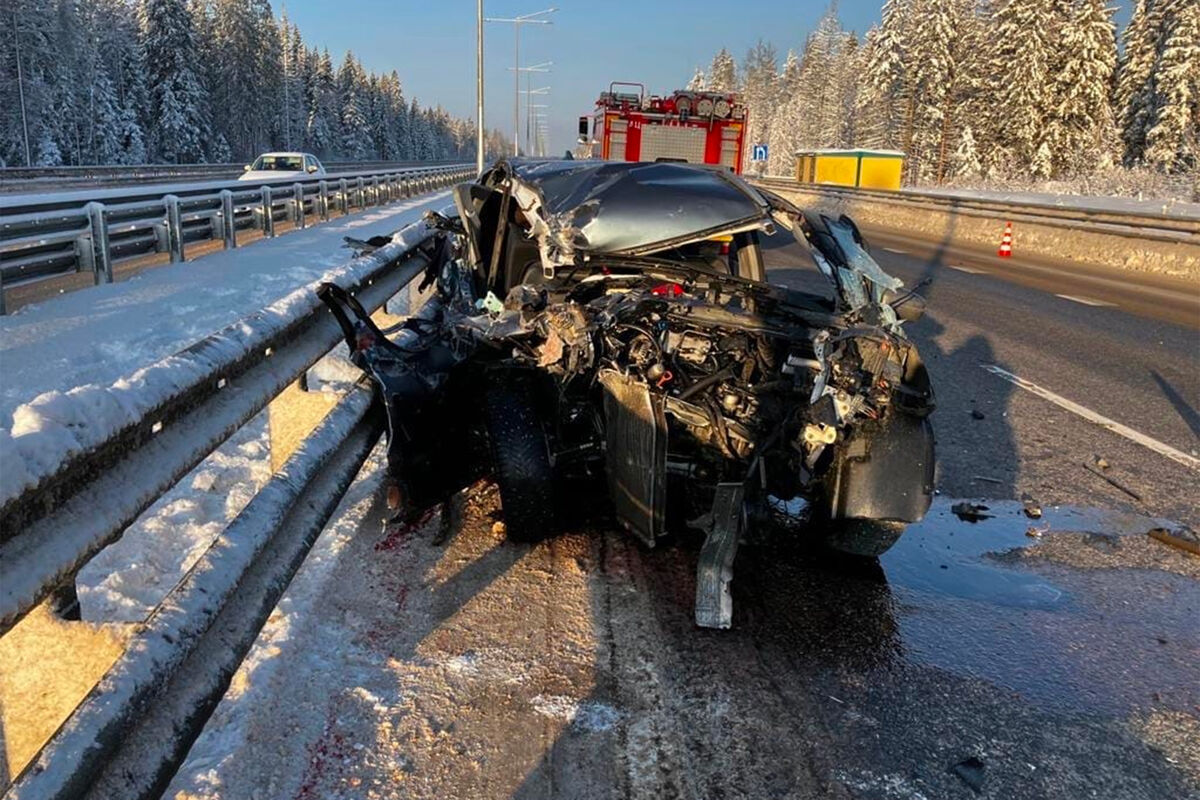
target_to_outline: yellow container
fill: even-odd
[[[895,151],[869,150],[816,150],[797,152],[796,178],[799,182],[879,189],[900,189],[905,154]]]

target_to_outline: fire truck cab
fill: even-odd
[[[638,83],[614,82],[599,96],[589,130],[589,118],[585,116],[579,119],[579,143],[590,146],[592,157],[608,160],[638,162],[667,161],[721,165],[740,175],[743,163],[743,142],[748,111],[736,94],[731,92],[678,90],[668,96],[647,95],[644,86]],[[635,86],[636,92],[627,91]]]

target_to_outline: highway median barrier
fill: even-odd
[[[1200,283],[1200,217],[1183,214],[1161,214],[1132,210],[1112,210],[1045,203],[1021,202],[929,192],[869,190],[798,183],[791,179],[765,178],[754,182],[780,194],[802,207],[820,209],[831,215],[848,214],[864,227],[953,248],[978,251],[980,255],[996,258],[996,227],[1007,222],[1020,227],[1020,257],[1042,258],[1172,276]]]

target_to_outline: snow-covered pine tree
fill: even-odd
[[[170,163],[202,163],[204,156],[203,144],[209,136],[205,108],[207,99],[193,69],[196,59],[191,18],[183,0],[141,0],[140,19],[143,37],[149,104],[147,116],[152,122],[150,134],[153,155]]]
[[[770,111],[768,173],[774,175],[786,175],[791,173],[794,164],[795,138],[795,116],[798,112],[797,105],[799,101],[801,70],[800,58],[793,51],[788,51],[783,67],[776,80],[776,100],[774,106]],[[751,109],[750,114],[756,113]]]
[[[1154,81],[1158,56],[1158,21],[1161,16],[1157,11],[1162,0],[1136,0],[1130,21],[1123,34],[1123,46],[1115,92],[1116,111],[1124,150],[1124,160],[1127,165],[1139,163],[1143,157],[1146,139],[1154,114]]]
[[[308,114],[306,138],[307,146],[321,158],[329,157],[337,154],[339,145],[339,136],[341,124],[338,103],[338,93],[329,52],[325,49],[317,59],[308,100]]]
[[[911,0],[887,0],[882,7],[880,25],[868,33],[862,91],[859,104],[862,111],[863,145],[874,148],[897,149],[901,147],[903,135],[906,74],[906,41],[909,32],[907,22]]]
[[[1069,17],[1062,22],[1058,43],[1060,69],[1052,77],[1054,82],[1048,124],[1055,173],[1065,175],[1086,175],[1111,164],[1115,155],[1110,151],[1116,134],[1112,108],[1112,85],[1117,59],[1115,28],[1112,18],[1113,9],[1107,6],[1107,0],[1080,0]]]
[[[978,178],[982,172],[982,166],[978,154],[975,139],[970,125],[965,125],[961,130],[956,148],[950,160],[950,175],[957,178]]]
[[[1002,171],[1007,167],[1013,174],[1028,173],[1046,138],[1045,121],[1050,103],[1051,76],[1048,71],[1052,58],[1053,0],[1008,0],[995,11],[992,26],[996,44],[989,69],[995,88],[991,101],[993,111],[992,132],[994,138],[993,167]]]
[[[742,74],[744,82],[741,90],[742,98],[750,110],[743,144],[747,151],[743,155],[743,163],[748,164],[750,155],[749,150],[755,144],[768,142],[773,108],[777,101],[775,84],[778,62],[776,51],[773,45],[765,43],[760,39],[748,52],[743,65]]]
[[[861,85],[861,77],[865,53],[856,35],[852,31],[845,36],[837,56],[835,73],[833,79],[836,92],[835,96],[840,105],[841,124],[836,137],[837,146],[846,148],[859,146],[859,109],[858,96]]]
[[[714,91],[735,91],[738,87],[735,60],[727,49],[723,48],[715,55],[708,71],[707,89]]]
[[[1145,157],[1148,163],[1166,171],[1192,169],[1200,162],[1200,4],[1193,0],[1165,0],[1164,15],[1168,32],[1166,36],[1159,65],[1156,87],[1158,95],[1153,125],[1147,133]]]
[[[905,57],[906,91],[909,95],[912,113],[906,166],[910,179],[939,182],[944,178],[953,128],[953,108],[959,73],[956,57],[958,53],[957,43],[960,21],[958,17],[959,6],[956,0],[914,0],[912,10],[922,23],[911,28],[909,44]]]
[[[688,82],[686,86],[687,90],[692,91],[701,91],[707,89],[707,80],[703,69],[697,66],[692,77]]]
[[[123,118],[114,87],[102,62],[97,61],[94,66],[95,71],[90,85],[91,105],[89,120],[91,133],[86,159],[88,163],[100,164],[120,163],[123,149]]]
[[[304,144],[307,109],[309,62],[301,34],[298,27],[289,22],[285,14],[281,17],[279,25],[281,52],[281,76],[282,106],[280,110],[279,135],[282,146],[288,149],[301,149]]]
[[[340,125],[339,129],[340,155],[349,160],[365,160],[371,152],[372,148],[368,123],[368,104],[364,72],[352,53],[348,51],[338,72],[337,79],[337,91],[340,109]]]

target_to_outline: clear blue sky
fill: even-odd
[[[782,57],[790,47],[798,50],[827,6],[827,0],[544,0],[484,0],[486,16],[512,17],[556,5],[560,9],[549,17],[555,24],[521,26],[521,65],[554,61],[552,74],[531,76],[534,88],[550,85],[550,106],[551,153],[560,153],[573,145],[577,116],[590,112],[597,96],[612,80],[642,81],[650,91],[663,92],[684,86],[697,66],[706,67],[718,48],[727,46],[739,61],[759,37],[774,43]],[[415,97],[424,105],[441,105],[456,116],[474,116],[475,0],[288,0],[285,8],[310,44],[329,48],[337,64],[347,49],[353,50],[369,71],[398,71],[407,97]],[[488,23],[485,28],[486,125],[510,132],[513,122],[513,26]],[[882,0],[839,0],[838,8],[843,27],[861,33],[878,20]],[[1120,24],[1128,17],[1129,0],[1116,0]]]

